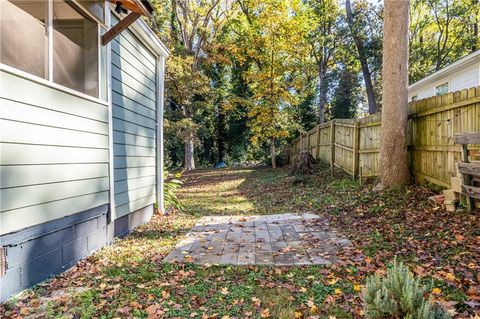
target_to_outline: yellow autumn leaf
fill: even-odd
[[[314,303],[310,308],[310,314],[314,315],[318,314],[319,310],[319,309]]]
[[[432,294],[437,294],[437,295],[441,293],[443,291],[439,288],[433,288],[432,290]]]
[[[353,291],[360,292],[362,288],[361,285],[355,284],[353,288],[355,290]]]
[[[295,313],[295,317],[296,319],[301,318],[302,318],[302,313],[297,311]]]
[[[337,287],[334,291],[336,295],[339,295],[343,293],[341,289],[338,288]]]
[[[330,285],[333,285],[337,283],[339,280],[338,278],[334,278],[328,281],[329,286]]]
[[[447,273],[446,278],[448,281],[455,281],[456,279],[455,275],[451,273]]]
[[[302,287],[298,290],[303,293],[307,291],[308,290],[304,287]]]

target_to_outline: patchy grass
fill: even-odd
[[[331,179],[328,167],[320,167],[314,176],[306,178],[302,185],[293,183],[286,170],[239,169],[201,170],[183,174],[184,186],[179,192],[179,197],[185,209],[167,217],[155,216],[149,224],[139,228],[132,234],[84,259],[69,271],[35,287],[22,295],[0,306],[0,317],[13,318],[219,318],[362,318],[362,310],[360,292],[367,276],[375,272],[382,272],[394,256],[407,263],[432,291],[432,298],[441,303],[459,318],[467,318],[479,311],[480,261],[480,223],[478,213],[453,214],[429,208],[425,199],[431,192],[423,187],[410,187],[378,193],[371,192],[372,184],[362,185],[340,172],[336,172],[336,179]],[[331,267],[311,266],[306,267],[200,266],[191,264],[181,265],[162,264],[162,259],[202,215],[230,215],[273,214],[287,212],[313,212],[321,215],[333,226],[353,241],[354,247],[341,255],[339,263]]]

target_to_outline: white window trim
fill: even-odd
[[[11,74],[31,81],[47,87],[61,91],[70,95],[74,96],[97,103],[108,107],[108,101],[97,98],[82,92],[77,91],[62,85],[53,82],[43,78],[24,71],[18,69],[2,63],[0,63],[0,70]]]
[[[102,74],[101,69],[101,23],[86,10],[79,5],[77,1],[74,0],[69,2],[73,3],[76,7],[98,24],[97,31],[98,41],[97,45],[98,55],[98,77],[97,81],[98,89],[98,97],[92,96],[57,83],[53,81],[53,0],[47,0],[47,12],[48,14],[46,24],[48,37],[47,50],[48,57],[47,64],[47,78],[43,78],[11,66],[1,63],[0,64],[0,70],[5,71],[9,73],[32,81],[64,92],[93,102],[108,106],[108,97],[106,94],[105,99],[101,99],[101,80],[102,76],[109,76],[109,73],[105,74]],[[108,6],[104,5],[104,10],[108,11]]]
[[[436,85],[435,86],[435,96],[442,96],[440,95],[448,94],[450,91],[450,79],[446,80],[445,79],[441,81],[438,81]],[[438,94],[438,88],[445,85],[447,86],[447,92],[442,94]]]

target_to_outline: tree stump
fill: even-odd
[[[298,155],[294,158],[292,165],[291,172],[292,175],[308,175],[313,173],[313,165],[315,161],[315,160],[312,156],[308,151],[300,151]]]

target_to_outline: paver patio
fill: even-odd
[[[201,264],[222,264],[245,265],[251,264],[284,266],[317,264],[328,265],[336,262],[336,253],[343,247],[351,244],[349,240],[342,237],[316,214],[288,214],[249,216],[208,216],[201,218],[186,236],[179,242],[171,253],[165,258],[163,262],[191,262]]]

